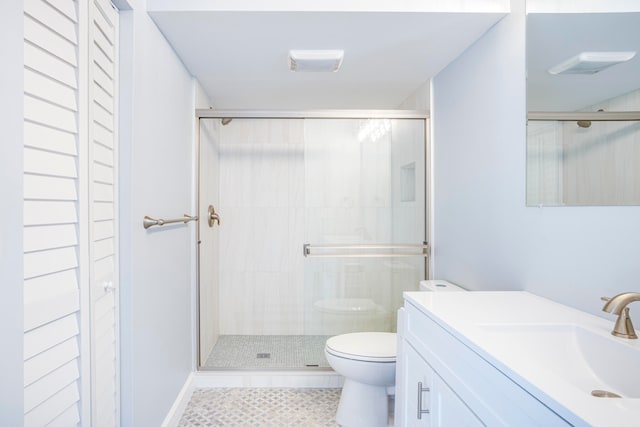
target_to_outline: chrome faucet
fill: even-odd
[[[640,293],[630,292],[615,295],[613,298],[602,297],[601,299],[607,302],[601,310],[618,315],[618,317],[613,330],[611,333],[615,336],[630,339],[636,339],[638,338],[629,315],[629,309],[627,305],[635,301],[640,301]]]

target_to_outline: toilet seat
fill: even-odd
[[[395,363],[397,352],[397,335],[394,333],[378,332],[360,332],[335,336],[328,339],[325,347],[327,352],[337,357],[366,362],[389,363]]]

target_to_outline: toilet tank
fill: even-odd
[[[465,289],[445,280],[424,280],[420,282],[420,291],[437,292],[455,292],[466,291]]]

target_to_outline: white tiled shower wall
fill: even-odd
[[[220,334],[329,334],[338,332],[317,324],[326,320],[314,307],[315,302],[336,298],[365,298],[373,301],[386,311],[380,318],[387,322],[386,328],[394,329],[395,308],[401,301],[401,289],[412,289],[423,274],[424,259],[341,259],[303,258],[302,243],[321,244],[358,243],[420,243],[424,234],[424,216],[424,197],[424,125],[422,121],[394,123],[390,133],[375,141],[356,139],[361,120],[306,120],[292,119],[264,120],[236,119],[227,125],[220,127],[220,213],[225,223],[220,229]],[[401,201],[400,176],[405,165],[414,179],[415,198]]]
[[[220,212],[225,224],[220,229],[220,334],[302,334],[303,260],[302,254],[304,206],[304,127],[302,120],[259,120],[237,119],[220,128]]]

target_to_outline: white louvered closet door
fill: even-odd
[[[115,232],[115,89],[114,56],[111,56],[110,104],[104,97],[94,102],[99,97],[92,81],[98,56],[94,33],[95,4],[70,0],[25,0],[24,93],[24,340],[25,426],[118,425],[118,405],[116,296],[112,290],[104,290],[104,283],[116,283]],[[114,55],[117,14],[110,8],[111,20],[111,51]],[[95,129],[96,123],[105,124],[105,133]],[[108,114],[94,111],[103,103]],[[105,422],[95,420],[104,415]]]
[[[117,53],[118,13],[108,0],[94,0],[89,7],[89,127],[89,212],[90,226],[89,233],[91,244],[90,255],[92,387],[92,426],[119,426],[118,323],[117,264],[116,179],[117,137],[116,133]]]
[[[80,267],[79,194],[79,28],[77,4],[73,1],[25,0],[24,95],[24,298],[24,338],[25,426],[41,426],[48,425],[71,426],[81,422],[81,338],[80,333],[81,313],[80,308],[81,292]]]

